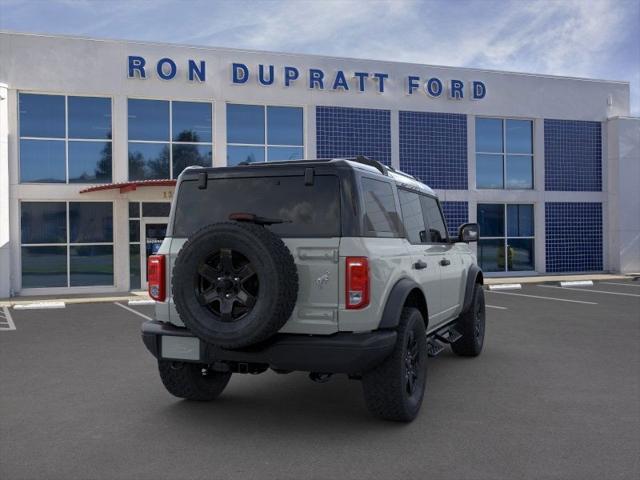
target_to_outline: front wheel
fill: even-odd
[[[163,384],[169,393],[177,397],[198,401],[209,401],[218,397],[222,392],[228,383],[231,376],[231,372],[217,372],[209,369],[207,365],[181,362],[176,362],[161,360],[158,363],[160,376]]]
[[[426,370],[427,350],[426,333],[424,321],[421,312],[414,308],[403,308],[400,320],[396,345],[391,355],[379,366],[364,374],[362,379],[365,401],[368,408],[372,414],[387,420],[406,422],[410,422],[417,416],[423,400],[426,381]]]
[[[481,352],[483,347],[485,331],[485,308],[484,291],[481,284],[476,284],[474,290],[472,303],[469,309],[458,318],[455,329],[463,336],[455,342],[450,345],[454,353],[461,356],[478,356]]]

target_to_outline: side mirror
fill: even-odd
[[[459,234],[458,241],[463,242],[475,242],[479,240],[479,227],[477,223],[468,223],[462,225],[459,229]]]

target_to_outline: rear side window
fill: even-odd
[[[435,198],[422,195],[420,196],[426,224],[428,229],[427,242],[432,243],[444,243],[448,242],[448,236],[446,226],[439,206]]]
[[[421,205],[420,196],[416,193],[408,191],[402,189],[398,189],[404,225],[409,241],[414,244],[421,243],[425,243],[427,238],[424,218]]]
[[[229,215],[233,213],[248,213],[272,219],[282,219],[284,223],[270,225],[266,227],[282,237],[333,237],[340,236],[340,190],[338,177],[333,175],[315,175],[313,185],[305,185],[304,176],[210,179],[206,189],[198,189],[196,181],[183,181],[180,186],[175,210],[172,236],[177,237],[187,237],[204,226],[218,222],[229,221]]]
[[[392,187],[390,183],[368,178],[362,178],[361,182],[364,200],[364,208],[365,212],[364,219],[366,233],[372,233],[387,237],[396,236],[401,232],[399,215],[397,211]]]

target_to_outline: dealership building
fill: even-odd
[[[438,192],[451,235],[465,222],[479,222],[482,239],[474,248],[486,275],[502,276],[594,272],[640,272],[640,119],[630,117],[630,84],[622,82],[356,59],[190,46],[11,33],[0,33],[0,298],[23,295],[121,292],[146,288],[146,257],[155,251],[164,236],[177,175],[189,165],[223,167],[240,163],[364,155],[415,176]]]

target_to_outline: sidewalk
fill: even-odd
[[[12,307],[16,305],[23,305],[32,303],[53,302],[63,302],[67,304],[98,303],[118,302],[134,300],[151,300],[146,291],[133,291],[131,292],[124,292],[101,294],[80,294],[60,296],[53,295],[31,296],[26,296],[0,299],[0,307]],[[590,280],[595,281],[629,279],[636,277],[640,277],[640,273],[632,274],[590,274],[523,276],[501,277],[485,277],[484,281],[485,285],[510,284],[519,283],[519,284],[542,283],[558,283],[561,281],[569,281]]]

